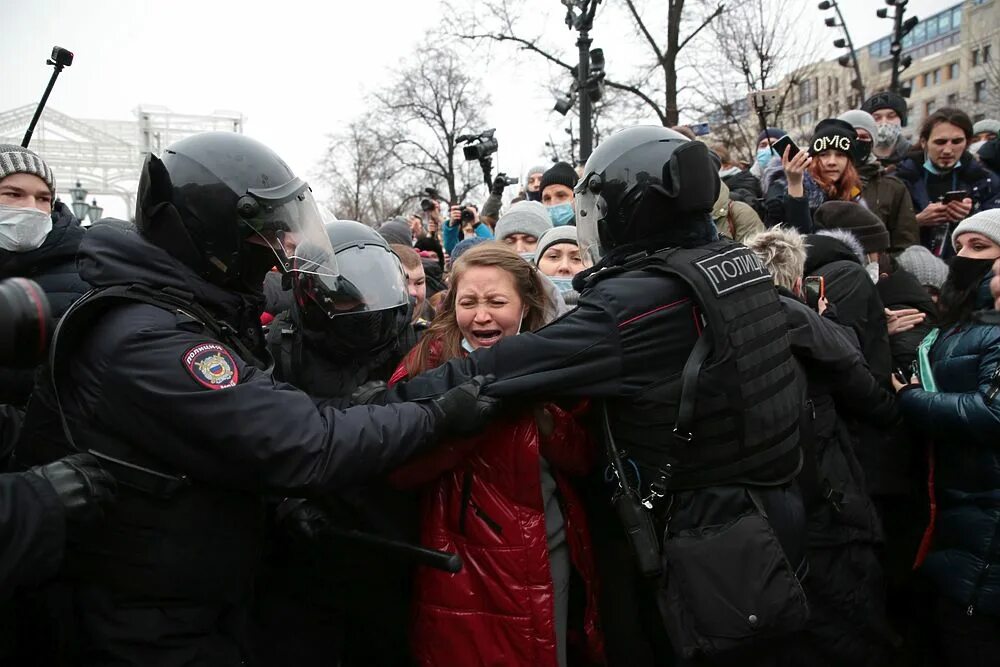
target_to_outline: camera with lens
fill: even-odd
[[[434,210],[438,207],[433,200],[424,198],[420,202],[420,207],[423,212],[429,212]]]
[[[0,282],[0,365],[25,368],[36,366],[44,360],[51,332],[51,313],[49,303],[45,293],[39,285],[33,281],[23,278],[11,278]]]
[[[467,205],[462,207],[460,219],[461,223],[468,222],[473,222],[475,219],[475,213],[472,208]]]
[[[467,143],[463,148],[464,159],[468,161],[479,160],[483,160],[495,153],[498,149],[498,142],[494,136],[496,128],[492,128],[475,135],[461,135],[456,138],[456,142]]]

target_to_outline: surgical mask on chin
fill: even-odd
[[[556,286],[560,293],[565,293],[574,289],[572,284],[573,278],[560,277],[552,276],[548,276],[549,280]]]
[[[961,160],[957,161],[953,167],[943,170],[934,165],[925,152],[925,161],[923,165],[924,169],[931,174],[938,175],[950,173],[961,166]]]
[[[876,123],[876,135],[874,140],[875,144],[882,147],[894,146],[901,134],[901,126],[897,124],[888,122]]]
[[[478,348],[474,348],[470,342],[463,335],[461,346],[466,352],[471,353]],[[518,328],[514,335],[519,334],[521,330],[523,325],[523,321],[526,311],[523,309],[521,319],[519,322]]]
[[[552,222],[554,227],[566,226],[572,223],[575,217],[575,212],[571,203],[564,203],[548,207],[548,213]]]
[[[872,282],[877,284],[880,276],[880,265],[876,260],[875,262],[870,262],[866,264],[865,269],[872,281]]]
[[[518,254],[523,260],[532,265],[534,265],[535,253],[533,252],[522,252]]]
[[[13,207],[0,204],[0,249],[16,253],[34,250],[42,245],[52,228],[51,215],[35,208],[21,207]]]
[[[766,167],[772,159],[773,152],[770,147],[765,147],[757,149],[756,158],[757,164],[762,168]]]

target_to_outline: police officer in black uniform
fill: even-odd
[[[248,658],[245,618],[263,530],[263,494],[316,496],[394,466],[441,435],[476,430],[494,408],[479,392],[479,380],[424,403],[336,410],[270,376],[259,322],[264,274],[277,263],[284,271],[306,273],[335,289],[339,279],[334,256],[309,189],[269,148],[239,134],[209,133],[186,138],[146,161],[140,181],[135,226],[117,222],[93,226],[80,247],[80,275],[97,289],[65,314],[52,345],[50,383],[36,391],[27,412],[19,457],[45,463],[74,450],[91,451],[116,478],[120,497],[103,525],[67,548],[62,586],[70,595],[61,605],[73,615],[54,619],[53,624],[72,631],[63,660],[80,665],[243,665]]]
[[[394,552],[387,552],[323,530],[325,523],[343,530],[357,529],[393,540],[412,543],[417,541],[417,498],[382,483],[339,489],[335,495],[311,501],[289,500],[277,507],[281,523],[276,531],[266,568],[256,587],[255,618],[258,661],[263,665],[403,665],[408,663],[409,584],[412,564]],[[274,375],[316,398],[341,400],[348,404],[359,402],[379,385],[383,388],[402,358],[415,343],[405,272],[386,241],[373,229],[356,221],[337,220],[324,225],[337,261],[340,277],[335,292],[309,273],[291,275],[295,307],[277,317],[270,325],[266,340],[275,362]]]
[[[710,216],[720,183],[705,145],[662,127],[633,127],[617,133],[598,146],[588,161],[574,194],[581,248],[592,254],[596,266],[576,278],[579,307],[538,331],[509,338],[418,377],[388,393],[387,400],[428,396],[483,372],[497,374],[490,395],[538,398],[590,397],[604,399],[598,410],[607,442],[615,509],[630,534],[636,565],[630,574],[603,564],[604,590],[620,600],[640,600],[654,592],[663,623],[625,616],[636,604],[620,606],[604,617],[611,664],[670,664],[668,655],[640,655],[634,633],[643,626],[654,652],[666,629],[673,651],[691,664],[772,664],[789,653],[792,634],[803,626],[808,612],[802,587],[804,518],[801,497],[793,481],[801,462],[797,426],[803,403],[802,382],[789,351],[785,317],[768,273],[744,246],[718,238]],[[627,621],[635,625],[633,635],[623,642]]]

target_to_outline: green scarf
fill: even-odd
[[[936,393],[937,389],[932,370],[930,360],[930,351],[937,339],[940,331],[938,328],[933,328],[923,340],[918,347],[918,355],[919,377],[923,390]]]

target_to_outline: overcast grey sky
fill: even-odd
[[[247,118],[245,132],[273,147],[299,174],[312,175],[328,136],[364,111],[364,93],[379,86],[420,44],[448,40],[439,0],[376,0],[321,2],[314,0],[88,0],[1,0],[4,38],[0,41],[0,111],[37,101],[52,70],[43,64],[54,43],[74,51],[76,60],[60,77],[48,105],[74,117],[129,119],[138,104],[161,104],[181,113],[207,113],[217,109],[241,111]],[[486,81],[494,103],[484,114],[500,140],[499,167],[514,174],[542,160],[546,138],[562,139],[566,121],[551,110],[553,101],[545,86],[549,79],[545,66],[529,56],[514,57],[513,51],[497,45],[479,75]],[[843,0],[839,1],[858,46],[887,34],[892,23],[874,18],[878,0]],[[563,25],[564,9],[558,0],[534,0],[547,39],[572,51],[576,35]],[[630,38],[610,21],[593,30],[594,45],[604,48],[613,75],[616,53],[628,52]],[[815,2],[810,0],[802,23],[817,35],[817,56],[831,57],[834,30],[824,28]],[[911,0],[909,10],[922,17],[957,3],[940,0]],[[124,207],[107,201],[108,214],[124,215]]]

